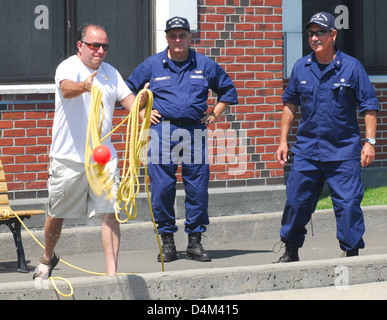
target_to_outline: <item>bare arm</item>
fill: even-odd
[[[90,92],[93,84],[93,80],[95,76],[97,73],[97,71],[93,72],[88,78],[83,81],[79,82],[75,82],[71,80],[67,79],[60,82],[60,88],[62,95],[65,99],[69,99],[77,97],[86,92]]]
[[[377,120],[376,115],[376,111],[366,111],[365,114],[366,136],[366,138],[375,138],[376,134]],[[373,162],[375,158],[375,147],[370,144],[366,142],[363,147],[361,154],[361,163],[362,167],[366,167],[367,166]]]
[[[281,126],[280,143],[278,148],[276,152],[276,158],[278,162],[282,165],[285,165],[287,162],[288,146],[287,138],[294,119],[297,107],[294,105],[290,103],[284,103],[282,116],[281,121]]]
[[[211,124],[211,123],[215,122],[216,119],[228,108],[229,104],[228,102],[223,102],[221,101],[217,103],[211,112],[205,115],[201,120],[201,122],[206,124],[207,125]]]

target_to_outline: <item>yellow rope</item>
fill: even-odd
[[[142,123],[140,131],[138,130],[139,126],[140,98],[142,91],[138,94],[134,102],[130,113],[127,118],[128,123],[127,128],[126,140],[122,178],[117,192],[116,211],[116,219],[122,223],[126,222],[130,219],[134,219],[137,215],[137,208],[135,200],[140,191],[139,172],[141,165],[141,158],[144,153],[145,157],[144,165],[146,171],[147,165],[147,156],[146,147],[148,143],[149,131],[151,114],[153,102],[153,93],[148,89],[148,98],[143,122]],[[119,211],[125,209],[127,217],[125,220],[120,220],[118,215]],[[145,175],[145,179],[147,179],[147,172]],[[129,158],[128,155],[128,149],[129,151]]]
[[[85,172],[91,188],[96,195],[100,197],[103,193],[108,200],[113,198],[112,188],[113,186],[113,180],[109,178],[108,173],[105,169],[105,166],[98,165],[97,163],[92,163],[92,156],[93,150],[101,144],[101,134],[104,117],[104,106],[102,102],[102,91],[97,87],[93,85],[91,92],[91,100],[89,114],[89,118],[86,137],[85,160]]]

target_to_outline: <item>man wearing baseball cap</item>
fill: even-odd
[[[169,30],[176,29],[183,29],[188,31],[189,33],[190,31],[190,26],[188,20],[184,18],[178,17],[173,17],[166,22],[166,28],[165,30],[166,34]]]
[[[305,26],[310,46],[313,52],[295,63],[288,85],[283,94],[283,108],[280,143],[275,156],[281,165],[286,165],[289,151],[287,137],[298,107],[301,106],[301,118],[297,133],[297,140],[292,148],[294,159],[287,183],[287,199],[283,214],[280,236],[285,245],[285,252],[278,262],[299,261],[298,250],[304,243],[306,232],[305,227],[315,209],[325,181],[329,185],[337,224],[337,238],[341,249],[345,252],[347,257],[358,255],[358,250],[365,246],[362,236],[365,230],[363,215],[360,205],[363,197],[363,187],[361,179],[361,168],[370,165],[375,157],[376,114],[379,109],[378,101],[371,83],[363,67],[358,60],[341,52],[335,45],[337,34],[334,16],[325,12],[319,12],[313,16]],[[364,117],[366,128],[366,140],[361,141],[357,117],[357,111]]]
[[[167,21],[165,30],[168,47],[163,51],[148,58],[136,68],[126,82],[133,92],[138,92],[148,81],[154,98],[153,108],[159,112],[159,116],[151,118],[151,137],[149,147],[149,159],[148,170],[151,183],[151,203],[158,229],[163,242],[162,255],[164,262],[172,261],[177,259],[177,253],[174,241],[174,234],[178,228],[175,222],[176,170],[181,162],[181,174],[186,196],[185,205],[185,214],[186,220],[184,224],[185,231],[188,235],[188,245],[186,249],[186,258],[198,261],[211,261],[210,257],[201,245],[201,235],[206,231],[206,227],[209,223],[208,204],[209,165],[206,144],[206,126],[213,123],[230,104],[234,104],[238,102],[236,89],[231,79],[219,64],[207,57],[190,49],[191,36],[189,23],[187,19],[182,17],[173,17]],[[218,95],[218,101],[208,114],[207,102],[210,89]],[[159,255],[157,261],[162,261]]]
[[[312,16],[310,20],[306,25],[305,28],[308,29],[311,24],[316,24],[326,29],[332,30],[335,29],[335,20],[334,16],[329,13],[324,12],[320,12]]]

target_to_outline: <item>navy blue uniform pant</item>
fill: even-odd
[[[361,166],[359,160],[352,160],[328,162],[321,162],[304,159],[295,155],[294,162],[291,169],[287,184],[287,199],[284,210],[282,220],[282,227],[280,232],[281,238],[284,242],[290,241],[301,248],[305,239],[306,231],[305,227],[314,212],[325,182],[326,181],[330,191],[337,224],[337,237],[342,250],[350,250],[356,248],[364,248],[364,242],[362,238],[365,231],[363,213],[360,206],[364,192],[361,180]]]
[[[201,233],[207,231],[205,226],[209,224],[208,211],[208,186],[210,173],[209,168],[206,144],[205,127],[202,125],[198,125],[180,128],[167,122],[163,122],[151,127],[148,170],[150,181],[152,210],[157,224],[159,234],[176,232],[178,228],[175,223],[175,208],[174,208],[176,193],[176,174],[178,165],[181,165],[181,174],[184,186],[186,196],[185,201],[185,232],[190,233],[200,232]]]

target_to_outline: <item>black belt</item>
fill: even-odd
[[[187,119],[169,119],[163,118],[163,121],[168,121],[172,124],[180,127],[184,127],[197,125],[201,124],[201,120]]]

